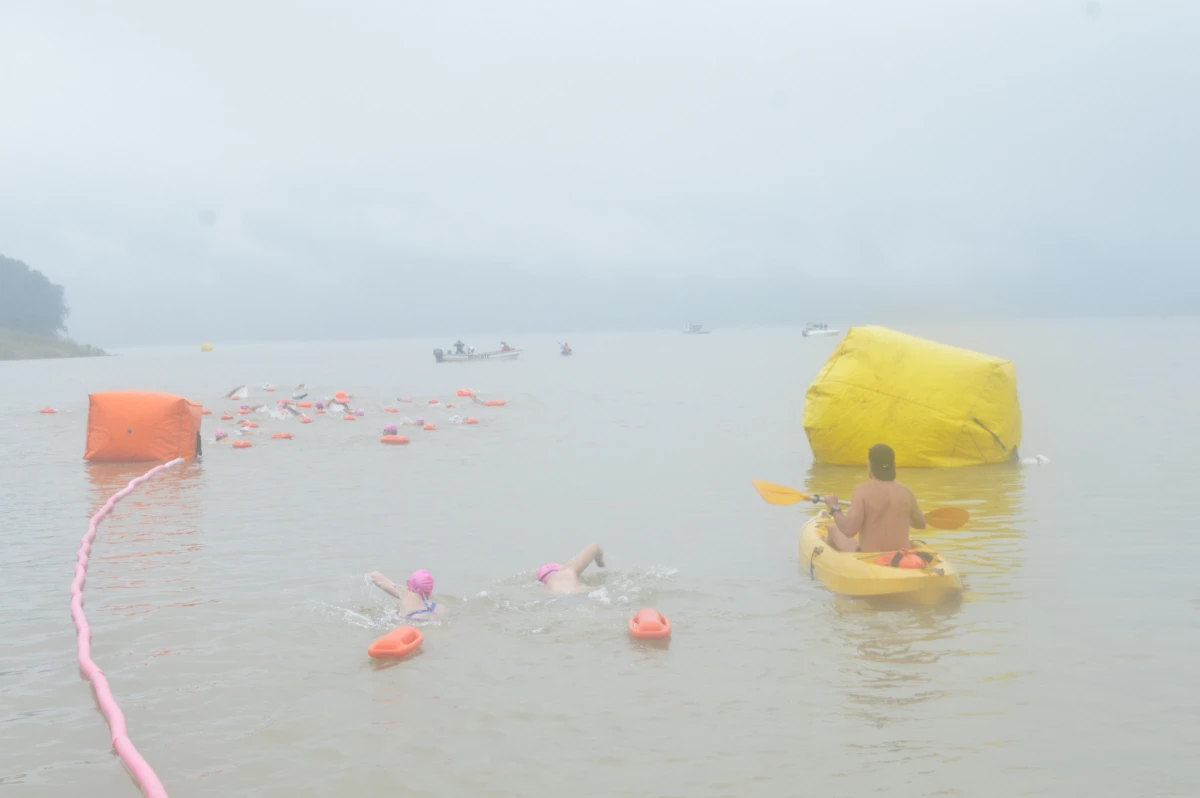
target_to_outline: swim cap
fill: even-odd
[[[541,582],[545,583],[546,579],[555,572],[561,569],[561,564],[553,563],[548,563],[539,568],[537,575],[537,579]]]
[[[416,420],[416,424],[421,425],[425,424],[424,423],[424,419],[422,416],[418,416]]]
[[[314,406],[318,409],[324,409],[325,405],[323,401],[317,401]]]
[[[239,408],[244,410],[249,408],[248,404],[241,404]]]
[[[408,579],[406,585],[409,590],[423,597],[427,598],[432,594],[434,586],[433,578],[430,572],[426,570],[416,570]]]
[[[227,433],[221,428],[217,428],[214,432],[214,436],[216,440],[220,440],[225,437],[226,437]]]
[[[387,424],[384,428],[384,433],[391,435],[398,433],[398,428],[396,424]]]
[[[365,411],[361,409],[359,409],[354,411],[355,416],[363,416],[365,415]]]

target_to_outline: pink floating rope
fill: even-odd
[[[91,631],[83,610],[83,587],[85,583],[90,550],[100,524],[113,509],[116,504],[130,494],[142,483],[148,480],[159,472],[183,462],[181,457],[156,467],[129,482],[127,486],[109,498],[104,505],[90,520],[87,532],[82,539],[70,592],[71,596],[70,609],[77,630],[78,658],[81,670],[92,684],[97,703],[109,724],[113,747],[147,798],[167,798],[167,792],[149,764],[139,753],[127,733],[125,718],[114,698],[106,678],[92,658],[90,644]]]

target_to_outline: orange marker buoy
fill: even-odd
[[[202,409],[202,415],[212,415],[212,410],[210,409],[206,408]]]
[[[58,412],[54,409],[49,407],[45,407],[39,411],[42,414],[54,414]]]
[[[386,407],[385,406],[384,411],[388,413],[397,413],[398,411],[399,410],[393,407]]]
[[[235,440],[231,443],[233,448],[249,448],[252,446],[251,442],[244,440]]]
[[[652,608],[642,608],[629,620],[629,633],[634,639],[652,640],[668,638],[671,633],[671,626],[668,618]]]
[[[435,431],[437,428],[435,424],[431,423],[426,423],[423,428],[426,431]]]
[[[313,402],[297,402],[296,405],[299,408],[309,408],[313,407]]]
[[[235,417],[230,413],[226,413],[221,416],[221,420],[231,420]]]
[[[259,427],[258,423],[251,421],[244,421],[241,426],[244,428],[248,428],[255,429]]]
[[[300,416],[299,422],[304,424],[313,423],[313,418],[306,416]]]
[[[469,389],[461,388],[457,390],[456,395],[460,397],[468,397],[473,396],[473,391]]]
[[[236,412],[240,415],[245,415],[249,414],[250,411],[247,409],[240,409]]]
[[[272,439],[287,439],[289,440],[293,438],[293,434],[289,432],[276,432],[271,435]]]
[[[325,414],[327,410],[323,409],[317,409],[316,412],[318,414]]]
[[[423,638],[419,630],[411,626],[403,626],[395,629],[372,643],[368,649],[368,656],[377,659],[400,659],[415,651],[423,643]]]
[[[494,399],[492,400],[488,400],[484,403],[486,406],[493,407],[506,406],[506,400],[500,400]]]
[[[463,423],[469,425],[474,425],[479,423],[477,418],[473,417],[467,417]]]
[[[408,444],[411,441],[406,436],[398,435],[383,435],[380,440],[383,444],[398,445]]]
[[[345,403],[351,398],[345,391],[339,391],[335,393],[335,400],[341,403]]]
[[[354,421],[356,420],[356,416],[349,414],[347,414],[343,416],[343,420],[348,421]]]
[[[439,404],[439,400],[435,398],[431,398],[427,401],[429,405],[434,405]]]

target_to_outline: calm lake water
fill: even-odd
[[[1048,466],[900,472],[926,505],[961,504],[974,518],[962,531],[927,534],[965,573],[965,599],[957,609],[880,611],[831,595],[798,566],[795,543],[809,509],[766,506],[749,485],[753,477],[817,491],[847,493],[866,469],[813,467],[800,422],[805,388],[837,343],[782,329],[571,337],[576,356],[562,359],[552,338],[525,337],[518,362],[434,365],[428,341],[137,349],[107,359],[0,363],[0,785],[4,796],[136,796],[138,791],[110,749],[108,729],[78,668],[67,594],[86,518],[144,467],[82,463],[88,392],[139,387],[185,394],[221,412],[234,385],[276,383],[282,392],[251,397],[271,401],[304,381],[315,396],[350,391],[368,414],[353,424],[325,415],[309,426],[264,417],[252,450],[208,443],[203,460],[164,473],[121,504],[99,532],[85,593],[95,655],[127,716],[132,737],[174,797],[419,794],[429,796],[1019,796],[1200,794],[1193,756],[1200,741],[1200,548],[1198,320],[909,325],[900,329],[1014,360],[1026,423],[1022,454],[1050,456]],[[400,581],[415,567],[432,570],[447,618],[427,627],[421,655],[386,667],[366,657],[367,644],[394,626],[393,602],[363,578],[375,568]],[[608,562],[588,600],[547,601],[532,571],[593,541],[605,546]],[[384,406],[411,395],[401,414],[423,414],[440,425],[403,448],[378,444]],[[624,629],[629,615],[651,605],[671,616],[675,634],[667,649],[632,644]],[[423,404],[462,386],[508,401],[507,407],[472,409],[479,426],[449,424],[453,410]]]

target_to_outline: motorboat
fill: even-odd
[[[828,324],[808,323],[805,329],[801,334],[805,337],[828,337],[840,334],[839,330],[829,328]]]
[[[684,331],[684,334],[709,334],[711,331],[704,329],[702,324],[696,323],[690,323]]]
[[[467,362],[487,360],[513,360],[520,356],[523,350],[518,349],[502,350],[480,353],[475,352],[469,349],[462,354],[446,352],[439,348],[432,351],[437,363],[450,362]]]

